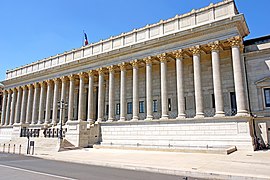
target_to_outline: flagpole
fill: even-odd
[[[84,33],[85,33],[83,29],[83,31],[82,44],[83,47],[84,45]]]

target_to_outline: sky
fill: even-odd
[[[145,25],[159,22],[161,19],[165,20],[175,16],[177,14],[183,14],[189,12],[193,9],[198,9],[207,6],[211,3],[216,3],[223,0],[38,0],[0,0],[0,82],[5,79],[5,71],[40,60],[72,49],[81,47],[83,42],[83,30],[87,33],[89,42],[96,42],[100,40],[139,28],[144,27]],[[245,40],[270,34],[270,13],[269,9],[270,5],[270,0],[235,0],[239,12],[244,14],[251,33]]]

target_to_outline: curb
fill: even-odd
[[[35,155],[35,156],[43,159],[58,160],[56,161],[68,162],[98,166],[108,167],[113,168],[125,169],[130,170],[141,171],[157,173],[173,175],[189,177],[195,178],[210,179],[231,180],[269,180],[269,177],[263,176],[257,176],[238,174],[229,174],[217,172],[207,172],[192,170],[171,169],[162,168],[158,167],[151,167],[143,166],[132,164],[124,164],[109,162],[89,161],[87,162],[79,160],[69,159],[65,159],[65,160],[58,158],[60,159],[53,157],[49,157],[42,155]]]

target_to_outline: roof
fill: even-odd
[[[247,46],[257,44],[261,44],[266,42],[270,42],[270,35],[266,35],[264,36],[263,36],[247,40],[244,41],[244,45]]]

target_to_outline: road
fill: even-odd
[[[41,180],[56,180],[60,179],[71,180],[78,180],[76,179],[85,180],[136,180],[182,180],[187,178],[177,176],[162,174],[148,172],[136,171],[105,167],[90,165],[65,162],[51,160],[47,160],[34,157],[28,156],[9,154],[0,153],[0,179],[7,180],[5,179],[20,180],[32,180],[36,179]],[[196,180],[193,178],[188,178],[188,180]]]

